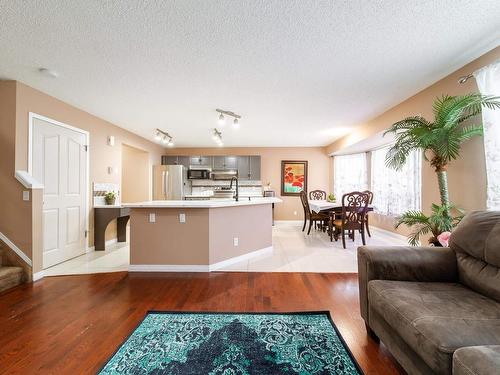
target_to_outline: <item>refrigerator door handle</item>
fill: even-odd
[[[165,181],[166,171],[162,171],[161,189],[163,197],[164,198],[165,198],[166,192],[166,188],[165,184],[166,180]]]
[[[164,192],[165,200],[168,200],[169,198],[170,189],[169,182],[169,172],[168,170],[163,173],[165,173],[164,182]]]

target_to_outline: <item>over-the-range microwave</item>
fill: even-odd
[[[187,175],[188,179],[210,179],[211,177],[211,170],[210,168],[206,168],[194,167],[195,168],[190,167],[188,170]]]

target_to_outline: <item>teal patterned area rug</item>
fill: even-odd
[[[358,375],[363,374],[327,312],[275,313],[199,313],[153,312],[148,313],[144,319],[101,370],[100,374],[155,374],[182,375],[186,374],[199,375],[210,374],[237,375],[298,374],[302,375],[313,374]]]

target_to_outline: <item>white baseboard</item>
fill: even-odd
[[[260,256],[267,255],[271,255],[273,252],[273,247],[272,246],[261,249],[245,254],[219,262],[209,265],[209,271],[215,271],[220,269],[234,264],[240,262],[254,258]]]
[[[273,247],[272,246],[261,249],[216,263],[209,265],[129,265],[129,272],[208,272],[215,271],[233,264],[259,256],[270,254],[273,252]]]
[[[33,274],[33,282],[37,281],[43,278],[44,278],[45,274],[44,271],[40,271],[38,272]]]
[[[209,272],[209,265],[129,265],[129,272]]]
[[[113,239],[112,239],[105,241],[105,247],[112,245],[118,242],[116,237]],[[95,251],[95,246],[92,246],[87,248],[86,253],[91,253],[89,252]]]
[[[28,265],[32,268],[32,263],[31,259],[1,232],[0,233],[0,239],[11,249]]]

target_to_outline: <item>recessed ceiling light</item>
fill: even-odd
[[[55,71],[47,68],[39,68],[39,72],[44,75],[51,78],[56,78],[60,75]]]

